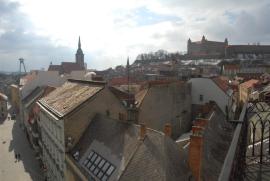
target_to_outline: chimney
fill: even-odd
[[[145,140],[144,139],[146,135],[146,128],[145,124],[140,124],[140,135],[139,139],[141,140]]]
[[[166,123],[168,124],[165,124],[164,129],[164,134],[169,137],[171,137],[172,133],[172,127],[170,123]]]
[[[208,119],[204,118],[196,118],[194,122],[194,126],[199,126],[204,128],[204,126],[205,128],[208,123]]]
[[[189,149],[188,160],[189,166],[192,172],[192,174],[196,181],[200,181],[201,179],[201,170],[202,160],[203,138],[202,134],[203,132],[203,128],[197,127],[192,127],[193,135],[190,136],[190,142]]]

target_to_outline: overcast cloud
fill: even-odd
[[[77,46],[78,36],[81,35],[82,41],[82,47],[85,54],[85,59],[89,68],[103,69],[125,63],[128,55],[133,61],[137,54],[162,49],[170,51],[186,51],[186,42],[189,37],[193,40],[199,40],[203,34],[207,39],[222,41],[227,37],[232,44],[244,44],[258,42],[265,44],[270,44],[270,25],[268,21],[268,15],[270,11],[270,2],[266,0],[257,1],[253,0],[226,0],[222,1],[210,0],[195,0],[191,1],[183,0],[121,0],[107,1],[103,0],[93,1],[74,0],[70,1],[62,0],[48,0],[44,1],[38,0],[0,0],[0,70],[11,71],[17,71],[19,67],[18,58],[24,57],[27,69],[34,69],[47,68],[51,61],[55,64],[65,61],[73,61]]]

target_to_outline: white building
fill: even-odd
[[[204,104],[209,102],[210,101],[215,101],[216,103],[225,115],[226,115],[226,107],[229,109],[233,107],[233,98],[233,90],[223,84],[224,85],[220,85],[217,79],[205,78],[193,78],[189,80],[190,84],[191,82],[192,104],[197,105],[204,105]]]

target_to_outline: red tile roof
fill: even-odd
[[[37,74],[35,72],[31,72],[31,73],[26,75],[20,79],[20,83],[21,85],[25,85],[33,80],[37,77]]]
[[[239,85],[246,88],[250,88],[255,86],[255,83],[256,85],[259,81],[260,80],[252,79],[250,80],[245,82]]]
[[[62,69],[62,66],[60,65],[50,65],[48,69],[48,71],[59,71],[59,73]]]
[[[218,76],[220,77],[216,77],[212,79],[218,87],[224,91],[226,94],[229,89],[230,89],[229,82],[228,78],[223,76]]]
[[[65,73],[70,74],[71,72],[72,71],[85,70],[85,68],[76,63],[72,62],[62,62],[61,65],[50,65],[48,69],[48,71],[57,71],[61,74]]]
[[[71,62],[62,62],[61,67],[62,65],[63,73],[71,73],[71,71],[82,70],[84,70],[84,67],[81,67],[79,64]]]
[[[239,70],[240,69],[240,65],[236,64],[225,64],[224,66],[224,70]]]
[[[113,86],[116,85],[127,85],[128,83],[128,78],[126,77],[114,77],[116,78],[112,78],[109,82],[109,85]],[[129,82],[131,83],[135,83],[135,80],[132,78],[130,78]]]

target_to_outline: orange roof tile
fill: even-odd
[[[245,82],[239,85],[246,88],[248,88],[252,87],[259,82],[259,80],[253,79],[250,80]]]
[[[225,70],[239,70],[240,69],[240,65],[236,64],[225,64],[224,67]]]
[[[225,77],[223,76],[219,76],[221,77],[216,77],[212,79],[220,89],[222,89],[226,94],[227,92],[230,88],[228,84],[229,84],[229,80]]]

